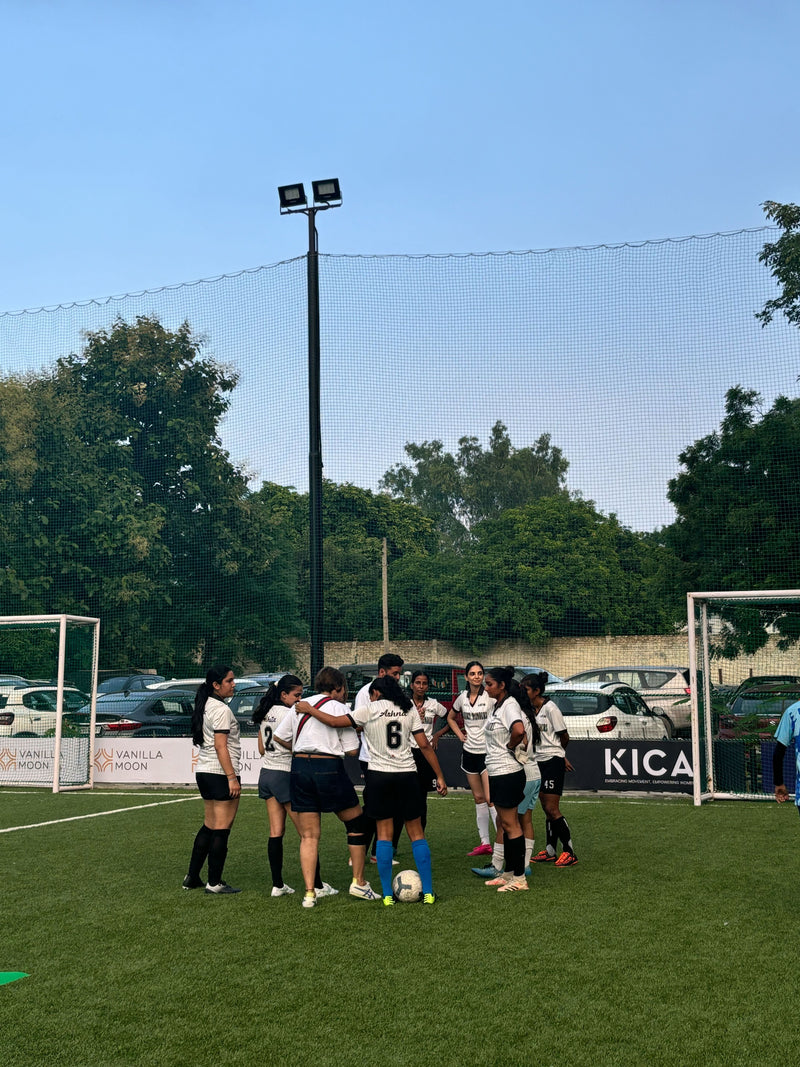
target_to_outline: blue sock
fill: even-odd
[[[376,853],[377,865],[382,888],[383,896],[392,896],[392,868],[393,850],[391,841],[386,841],[378,840],[376,844]]]
[[[412,842],[412,852],[416,866],[422,882],[423,894],[433,894],[432,867],[431,853],[427,840],[423,838],[416,841]]]

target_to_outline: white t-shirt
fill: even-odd
[[[437,718],[442,717],[446,717],[447,713],[446,708],[433,698],[429,697],[423,702],[422,709],[417,709],[420,717],[427,740],[432,741],[434,725]],[[412,734],[411,743],[411,748],[419,748]]]
[[[537,761],[541,763],[554,757],[565,758],[565,752],[558,737],[559,733],[566,731],[567,727],[560,709],[553,701],[548,700],[542,706],[536,716],[536,721],[541,733],[541,738],[536,750]]]
[[[353,702],[353,708],[354,710],[367,705],[370,701],[369,693],[373,683],[372,680],[363,686],[358,692]],[[366,734],[362,732],[358,759],[362,762],[368,763],[369,759],[369,746],[366,738]]]
[[[541,781],[541,775],[533,741],[533,729],[531,721],[527,714],[523,714],[523,724],[525,728],[528,757],[528,761],[524,765],[526,781]]]
[[[472,705],[469,699],[468,690],[463,690],[453,703],[453,711],[462,713],[464,723],[464,730],[466,737],[463,746],[464,751],[476,754],[484,754],[486,750],[485,728],[487,720],[496,702],[482,689]]]
[[[490,777],[513,773],[522,770],[522,767],[507,747],[514,723],[519,722],[524,725],[525,716],[517,700],[509,695],[499,706],[495,706],[487,719],[485,727],[486,759],[486,768]]]
[[[199,749],[196,770],[203,773],[226,774],[219,761],[214,744],[214,734],[221,732],[227,733],[227,745],[234,772],[238,776],[241,766],[241,748],[239,723],[226,703],[214,697],[209,697],[206,703],[203,718],[203,740]]]
[[[259,727],[259,731],[265,749],[261,764],[262,768],[270,770],[290,772],[292,752],[273,741],[273,735],[282,722],[293,709],[279,702],[270,708]]]
[[[358,741],[356,733],[350,724],[349,709],[346,705],[323,694],[318,694],[308,698],[308,702],[317,707],[325,700],[324,709],[328,714],[342,718],[342,728],[328,726],[309,715],[300,715],[294,708],[284,717],[274,732],[274,737],[291,743],[293,754],[312,753],[342,757],[348,752],[358,749]]]
[[[360,707],[351,713],[351,719],[357,725],[362,727],[369,744],[369,769],[374,771],[391,772],[416,772],[416,766],[411,749],[411,737],[414,732],[420,733],[425,731],[415,706],[406,712],[389,700],[383,699]]]

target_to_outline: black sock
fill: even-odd
[[[208,885],[219,885],[222,881],[222,875],[228,850],[228,841],[230,829],[212,831],[212,839],[208,854]]]
[[[524,875],[525,839],[523,835],[513,838],[505,837],[504,846],[504,853],[506,870],[513,871],[514,877],[520,877]]]
[[[270,837],[268,840],[268,857],[273,885],[278,888],[283,886],[282,868],[283,860],[283,836],[278,837]]]
[[[213,832],[204,824],[198,832],[194,842],[188,870],[189,877],[200,878],[200,872],[206,859],[208,854]]]
[[[553,831],[555,836],[562,842],[563,850],[574,855],[574,849],[572,845],[570,830],[566,820],[563,816],[553,822]]]

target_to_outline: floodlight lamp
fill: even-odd
[[[303,183],[294,183],[296,184],[278,187],[281,213],[294,210],[303,210],[307,205],[307,199],[304,188]]]
[[[312,182],[314,204],[332,204],[336,202],[340,203],[342,199],[340,185],[337,178]]]

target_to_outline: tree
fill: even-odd
[[[131,324],[118,319],[110,329],[90,333],[81,352],[59,359],[51,375],[3,381],[2,390],[20,403],[14,413],[0,412],[0,485],[7,490],[9,506],[0,529],[0,592],[13,610],[87,613],[101,618],[104,661],[122,665],[186,665],[197,660],[255,661],[268,666],[290,659],[284,640],[296,621],[290,553],[281,535],[248,490],[244,476],[221,447],[217,428],[236,382],[236,373],[202,354],[203,343],[186,324],[171,332],[153,318],[141,317]]]
[[[622,528],[615,517],[599,514],[590,502],[558,494],[518,508],[510,508],[474,527],[474,540],[460,552],[444,551],[434,558],[414,557],[399,561],[393,578],[393,625],[407,637],[445,635],[466,648],[477,649],[497,640],[514,639],[535,643],[562,636],[594,636],[609,633],[657,633],[669,628],[673,621],[656,589],[660,568],[667,565],[668,550],[647,537]]]
[[[682,589],[747,590],[795,588],[800,560],[800,482],[796,476],[800,465],[800,400],[778,397],[769,411],[759,417],[761,398],[757,392],[735,387],[726,393],[725,414],[719,430],[695,442],[678,457],[684,470],[669,483],[668,495],[677,512],[676,522],[664,533],[680,564],[674,582]],[[774,624],[781,634],[784,648],[798,639],[796,618],[777,606],[765,609],[732,609],[723,613],[732,628],[717,648],[723,655],[734,656],[741,650],[752,652],[767,643],[766,624]]]
[[[781,288],[780,296],[767,301],[762,310],[755,315],[765,326],[771,322],[776,312],[784,314],[788,321],[796,325],[800,324],[800,206],[793,204],[784,204],[768,201],[763,205],[767,218],[775,222],[784,231],[776,242],[767,242],[759,255],[759,260],[768,267]]]
[[[469,539],[472,528],[481,521],[509,508],[516,508],[545,497],[566,493],[564,482],[568,464],[560,449],[551,445],[550,434],[542,434],[532,446],[516,449],[512,445],[505,425],[498,420],[491,430],[488,448],[484,450],[475,436],[461,437],[456,455],[445,452],[441,441],[405,444],[405,452],[414,465],[398,464],[385,473],[380,486],[394,495],[418,505],[436,524],[444,544],[462,544]]]

